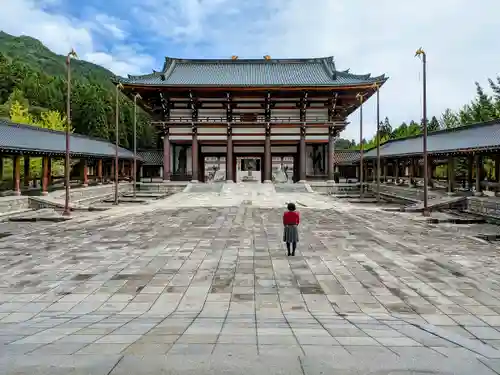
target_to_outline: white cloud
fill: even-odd
[[[114,39],[118,40],[122,40],[126,38],[127,32],[119,26],[124,22],[117,19],[109,16],[105,14],[97,14],[95,17],[95,22],[90,25],[92,29],[103,35],[110,33]]]
[[[82,59],[102,65],[117,74],[123,75],[137,73],[150,70],[150,66],[153,62],[152,58],[119,44],[126,34],[117,24],[116,20],[111,17],[99,14],[94,21],[72,19],[68,16],[51,13],[42,9],[42,5],[56,4],[58,0],[45,0],[41,3],[34,0],[0,0],[2,11],[0,15],[0,26],[3,31],[15,35],[28,35],[36,38],[43,42],[47,47],[56,53],[66,55],[73,47]],[[109,52],[96,50],[96,40],[92,32],[97,30],[106,31],[111,40],[119,43]]]
[[[136,8],[149,15],[146,19],[151,26],[151,32],[168,37],[177,36],[186,44],[185,50],[192,54],[199,50],[195,43],[207,43],[202,52],[217,56],[262,56],[266,54],[277,57],[312,57],[334,55],[339,69],[349,69],[355,73],[387,74],[390,79],[381,91],[381,117],[389,116],[393,125],[421,118],[422,93],[421,63],[414,56],[415,50],[422,45],[428,54],[428,116],[439,115],[448,107],[457,109],[472,99],[475,90],[474,80],[486,84],[486,78],[496,76],[500,69],[498,33],[500,6],[499,0],[483,0],[477,4],[464,0],[421,0],[417,2],[390,0],[370,1],[366,0],[256,0],[252,2],[196,1],[178,1],[189,5],[167,12],[159,13],[154,6],[167,7],[167,0],[148,0],[149,8]],[[376,126],[374,97],[365,106],[365,135],[372,136]],[[351,123],[343,135],[348,138],[358,138],[358,112],[350,118]],[[169,27],[159,28],[154,19]]]
[[[421,116],[421,62],[413,56],[416,49],[422,45],[428,55],[428,114],[438,116],[448,107],[457,109],[474,97],[474,80],[486,84],[486,79],[499,74],[500,60],[498,34],[500,4],[499,0],[483,0],[477,4],[464,0],[421,0],[417,2],[390,0],[252,0],[124,0],[119,10],[121,22],[115,14],[111,16],[101,9],[97,20],[87,20],[92,27],[78,27],[70,18],[44,12],[34,5],[34,0],[1,0],[0,27],[6,31],[18,35],[24,33],[38,38],[57,53],[65,53],[74,46],[82,57],[103,65],[119,74],[147,72],[161,67],[162,55],[228,57],[232,55],[243,57],[258,57],[268,54],[274,57],[300,57],[335,56],[338,69],[349,69],[355,73],[387,74],[390,78],[381,91],[381,115],[389,117],[394,126],[403,121],[419,120]],[[375,101],[373,97],[364,107],[365,133],[368,138],[375,130]],[[359,114],[355,113],[343,137],[357,139]],[[154,48],[155,59],[141,52],[144,46],[128,44],[129,40],[142,40]],[[105,32],[108,49],[98,48],[95,35]]]

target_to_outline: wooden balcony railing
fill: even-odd
[[[194,120],[188,116],[171,116],[168,121],[155,121],[152,123],[197,123],[195,124],[204,123],[214,123],[212,124],[222,123],[226,124],[228,122],[226,117],[205,116],[201,116]],[[246,116],[233,116],[231,123],[247,124],[262,123],[262,124],[266,123],[264,116],[257,116],[253,118]],[[275,116],[270,118],[270,123],[281,124],[301,124],[305,122],[296,117]],[[343,123],[340,121],[329,121],[324,117],[317,116],[319,117],[307,117],[305,121],[306,124],[310,123],[319,124],[326,124]]]

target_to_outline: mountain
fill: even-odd
[[[66,76],[66,56],[58,55],[51,51],[38,40],[28,36],[22,36],[16,37],[1,31],[0,32],[0,51],[3,55],[20,62],[49,75],[58,76]],[[72,74],[81,79],[95,80],[103,83],[103,84],[112,86],[111,79],[114,75],[112,72],[98,65],[85,61],[73,59],[71,63],[72,70]]]
[[[28,36],[16,37],[0,31],[0,117],[6,117],[12,100],[22,98],[22,101],[29,105],[30,111],[35,116],[46,109],[55,110],[65,114],[67,77],[65,56],[55,54],[38,40]],[[72,121],[74,132],[115,141],[115,90],[111,79],[115,76],[112,72],[98,65],[77,59],[71,61],[72,83]],[[119,137],[121,146],[130,148],[133,143],[133,105],[125,96],[120,96],[120,117]],[[148,115],[139,108],[137,123],[138,147],[143,148],[156,147],[157,139],[156,131],[152,126]]]

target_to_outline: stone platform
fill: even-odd
[[[95,215],[89,215],[0,240],[0,373],[95,374],[267,374],[496,374],[500,367],[500,263],[497,243],[474,239],[474,233],[495,231],[497,227],[479,224],[465,226],[435,225],[413,219],[415,213],[385,212],[381,206],[353,203],[309,192],[280,192],[271,185],[252,186],[233,184],[202,192],[185,191],[144,206],[120,206]],[[300,241],[296,257],[287,257],[281,239],[284,202],[296,201],[301,212]]]

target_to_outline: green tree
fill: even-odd
[[[442,115],[441,120],[441,127],[445,129],[448,129],[456,127],[460,125],[460,122],[458,116],[450,109],[448,107]]]
[[[427,126],[428,132],[432,132],[436,131],[440,129],[440,125],[438,120],[437,120],[436,116],[432,116],[431,120],[428,122]]]

